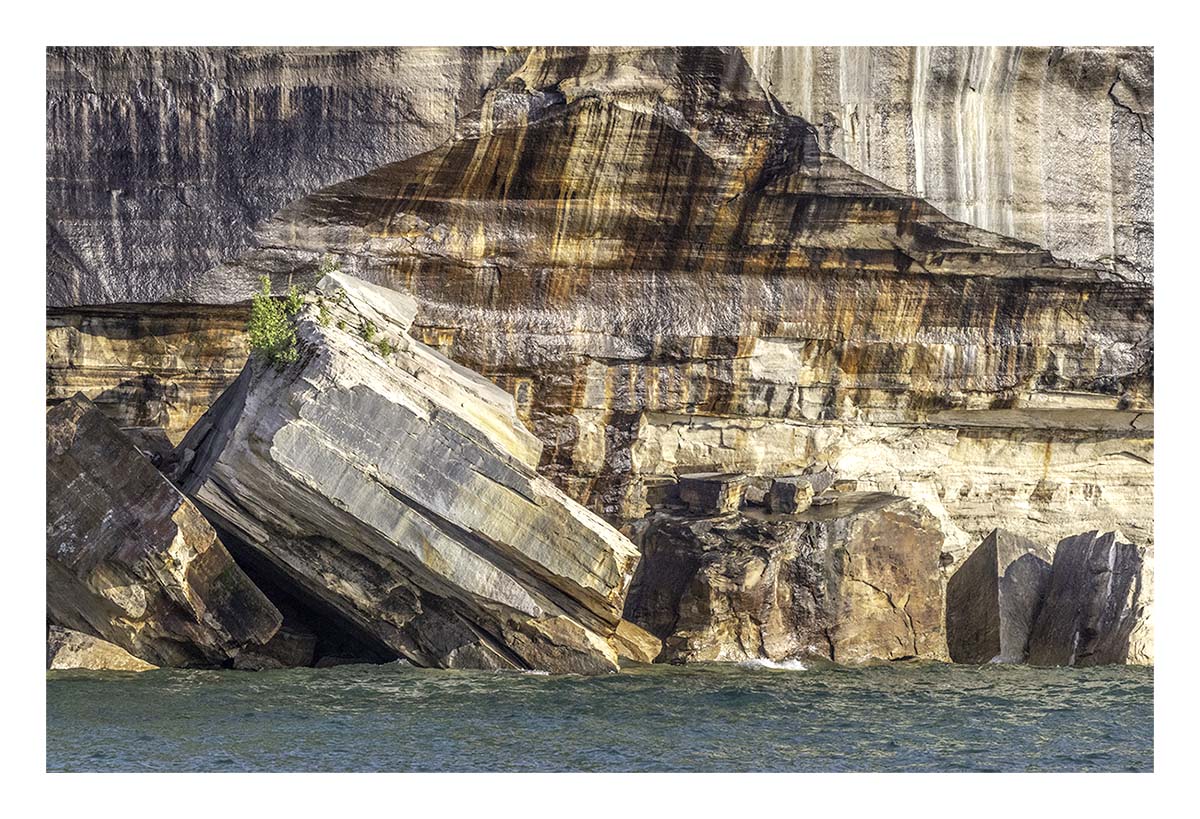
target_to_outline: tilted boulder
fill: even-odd
[[[170,484],[100,410],[79,394],[47,412],[47,612],[50,623],[101,637],[146,661],[163,666],[222,665],[233,659],[243,648],[268,642],[280,626],[281,614],[236,565],[211,526],[189,500]]]
[[[156,666],[139,659],[118,646],[88,634],[55,626],[49,626],[47,636],[47,670],[85,669],[90,670],[139,671],[154,670]]]
[[[626,616],[664,641],[660,660],[678,662],[707,661],[780,660],[812,656],[853,664],[873,659],[946,658],[940,561],[945,538],[935,518],[921,505],[892,495],[861,493],[797,515],[769,515],[753,510],[734,516],[695,518],[660,510],[635,527],[635,537],[643,548],[643,561],[630,592]]]
[[[953,662],[979,664],[991,662],[1019,663],[1025,660],[1031,628],[1042,604],[1050,582],[1052,557],[1048,549],[1007,531],[998,529],[990,533],[953,575],[947,585],[947,642],[950,656]]]
[[[1055,551],[1049,589],[1030,636],[1028,662],[1035,666],[1085,666],[1126,663],[1129,658],[1131,636],[1145,614],[1146,607],[1142,595],[1143,551],[1116,532],[1100,533],[1094,531],[1061,540]]]
[[[613,639],[639,553],[632,542],[535,473],[542,447],[517,419],[513,398],[482,377],[455,364],[406,335],[417,308],[409,296],[336,273],[325,277],[295,319],[300,361],[280,370],[253,358],[240,377],[180,444],[178,481],[210,514],[288,578],[296,595],[321,602],[394,653],[423,666],[542,669],[557,672],[599,672],[618,668]]]

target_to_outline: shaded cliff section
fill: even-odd
[[[186,292],[206,303],[225,303],[243,298],[202,274],[250,248],[255,227],[285,204],[320,188],[434,148],[530,55],[526,48],[50,48],[47,52],[47,295],[49,306],[182,300]],[[787,48],[743,48],[751,73],[784,109],[813,123],[819,147],[899,190],[925,198],[954,218],[1046,247],[1061,258],[1148,282],[1153,272],[1153,57],[1149,48]],[[654,56],[656,49],[592,49],[628,65]]]
[[[294,198],[374,167],[431,149],[450,136],[460,116],[475,109],[511,56],[502,48],[113,48],[53,47],[47,49],[47,299],[49,306],[173,300],[173,294],[205,271],[233,258],[251,244],[254,226]],[[207,302],[228,302],[218,291]]]

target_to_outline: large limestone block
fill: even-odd
[[[914,657],[946,659],[942,619],[943,597],[940,563],[943,536],[935,518],[919,504],[889,495],[850,496],[798,515],[767,515],[753,510],[736,516],[697,518],[658,512],[636,526],[636,536],[643,550],[643,561],[630,593],[626,616],[665,641],[660,660],[673,662],[775,660],[814,656],[845,663]]]
[[[236,565],[210,525],[188,499],[172,486],[93,404],[77,395],[47,412],[47,609],[51,623],[99,636],[158,666],[223,665],[246,647],[266,643],[281,625],[280,613]]]
[[[540,669],[581,672],[616,670],[618,656],[610,644],[639,555],[630,541],[535,473],[541,446],[517,419],[511,395],[406,336],[416,305],[408,296],[336,273],[325,277],[297,319],[300,361],[280,371],[253,358],[238,380],[181,444],[179,479],[187,492],[295,585],[288,591],[320,601],[396,654],[426,666]]]
[[[957,570],[947,583],[947,640],[950,657],[954,662],[979,664],[993,661],[1017,663],[1024,661],[1034,620],[1041,607],[1050,581],[1052,556],[1049,550],[1015,534],[997,528],[992,532]]]
[[[47,670],[85,669],[90,670],[139,671],[151,670],[157,667],[138,658],[118,646],[88,634],[55,626],[49,626],[47,636]]]
[[[1131,635],[1147,612],[1142,593],[1143,552],[1117,532],[1099,533],[1093,531],[1065,539],[1059,543],[1055,552],[1049,589],[1030,636],[1028,662],[1033,665],[1054,666],[1087,666],[1128,662]]]

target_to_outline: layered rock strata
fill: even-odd
[[[514,49],[480,92],[478,113],[455,112],[456,131],[443,145],[300,199],[259,227],[254,250],[208,273],[175,279],[157,290],[191,302],[230,302],[246,298],[265,272],[282,288],[308,281],[327,252],[363,278],[413,291],[419,308],[408,334],[483,375],[514,396],[517,414],[544,444],[539,472],[614,524],[636,521],[685,474],[745,473],[748,497],[764,501],[763,488],[814,463],[829,466],[862,490],[911,497],[938,518],[950,563],[958,563],[996,526],[1047,543],[1090,528],[1125,531],[1136,543],[1153,544],[1153,309],[1149,262],[1151,181],[1147,142],[1124,139],[1131,127],[1153,127],[1146,52],[1076,49],[1059,52],[1012,52],[876,49],[830,67],[827,52],[814,52],[812,81],[791,82],[765,52],[665,49]],[[107,365],[101,340],[62,366],[51,380],[56,397],[77,385],[100,395],[160,365]],[[161,415],[142,391],[121,388],[106,405],[125,427]],[[181,391],[163,426],[174,441],[209,389],[175,375]],[[1061,255],[977,229],[980,225],[1048,245]],[[1101,98],[1094,93],[1113,65],[1122,78]],[[1149,651],[1149,617],[1131,641]],[[955,222],[918,197],[922,192],[968,224]],[[1105,133],[1115,158],[1103,185]],[[119,326],[91,323],[103,339],[117,337]],[[1071,96],[1072,71],[1086,79]]]
[[[1059,538],[1087,524],[1113,521],[1149,540],[1152,445],[1152,304],[1150,287],[1062,263],[1038,248],[953,222],[923,202],[866,177],[820,149],[815,128],[782,112],[734,51],[660,49],[625,57],[538,50],[486,99],[477,121],[439,149],[311,195],[285,209],[261,231],[261,248],[221,275],[242,281],[270,269],[312,269],[327,250],[365,277],[411,289],[421,305],[413,334],[506,388],[547,448],[542,470],[578,499],[618,520],[640,518],[645,481],[700,471],[779,475],[820,460],[868,489],[915,497],[940,516],[957,556],[999,525],[1027,535],[1048,520]],[[993,470],[997,448],[1008,462]]]
[[[47,415],[47,612],[50,623],[103,638],[147,662],[162,666],[222,665],[230,662],[241,650],[268,642],[281,626],[280,613],[236,565],[208,522],[142,455],[97,408],[80,395],[51,408]]]
[[[294,198],[383,164],[429,150],[450,136],[459,117],[478,107],[483,90],[492,85],[509,58],[508,50],[483,48],[125,48],[55,47],[47,48],[47,303],[58,307],[121,302],[161,302],[251,245],[255,225]],[[208,302],[229,302],[220,281],[203,287]]]
[[[246,330],[247,310],[240,307],[152,304],[49,310],[46,337],[47,403],[51,406],[82,392],[145,452],[160,456],[173,448],[241,371],[248,353]]]
[[[1146,47],[842,47],[759,47],[743,49],[756,75],[785,108],[817,126],[821,147],[892,187],[924,198],[955,219],[1040,245],[1074,263],[1107,268],[1124,277],[1148,281],[1153,277],[1153,49]]]
[[[1141,594],[1143,562],[1143,551],[1116,532],[1090,532],[1061,541],[1055,550],[1052,572],[1046,599],[1035,621],[1029,640],[1028,663],[1035,665],[1085,666],[1128,662],[1131,637],[1146,609]]]
[[[256,358],[180,446],[179,483],[221,524],[276,567],[302,595],[322,601],[398,655],[424,666],[533,669],[589,673],[616,669],[618,653],[612,644],[639,552],[627,539],[535,473],[542,446],[518,421],[510,395],[406,336],[417,307],[410,297],[339,274],[329,274],[296,320],[300,360],[280,371]]]
[[[156,666],[139,659],[117,645],[80,632],[51,625],[47,633],[47,670],[68,670],[73,669],[119,671],[139,671],[154,670]]]
[[[1002,530],[994,530],[949,579],[946,593],[947,639],[950,658],[955,662],[980,664],[991,662],[1020,663],[1026,658],[1031,630],[1050,586],[1052,556],[1049,549]]]
[[[659,510],[633,527],[644,557],[630,593],[625,615],[664,640],[660,661],[687,662],[820,657],[841,663],[920,658],[944,660],[947,656],[943,620],[942,534],[935,518],[919,505],[890,495],[855,494],[795,516],[771,515],[751,509],[732,515],[698,518],[678,509]]]
[[[53,306],[167,300],[207,270],[250,246],[253,227],[287,202],[331,183],[437,147],[531,49],[422,48],[53,48],[47,49],[48,297]],[[759,47],[742,49],[755,76],[786,110],[814,124],[821,147],[892,187],[927,199],[954,218],[1041,245],[1076,263],[1107,265],[1127,276],[1152,273],[1153,55],[1151,48]],[[589,50],[630,66],[652,49],[576,49],[581,63]],[[221,281],[209,281],[206,289],[214,301],[230,301]]]

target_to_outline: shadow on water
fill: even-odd
[[[60,771],[1149,771],[1153,764],[1153,670],[1143,668],[1039,669],[1022,666],[975,667],[909,663],[853,668],[815,666],[805,670],[730,665],[642,666],[602,677],[422,670],[397,663],[259,672],[164,670],[141,673],[51,672],[48,676],[47,769]]]

